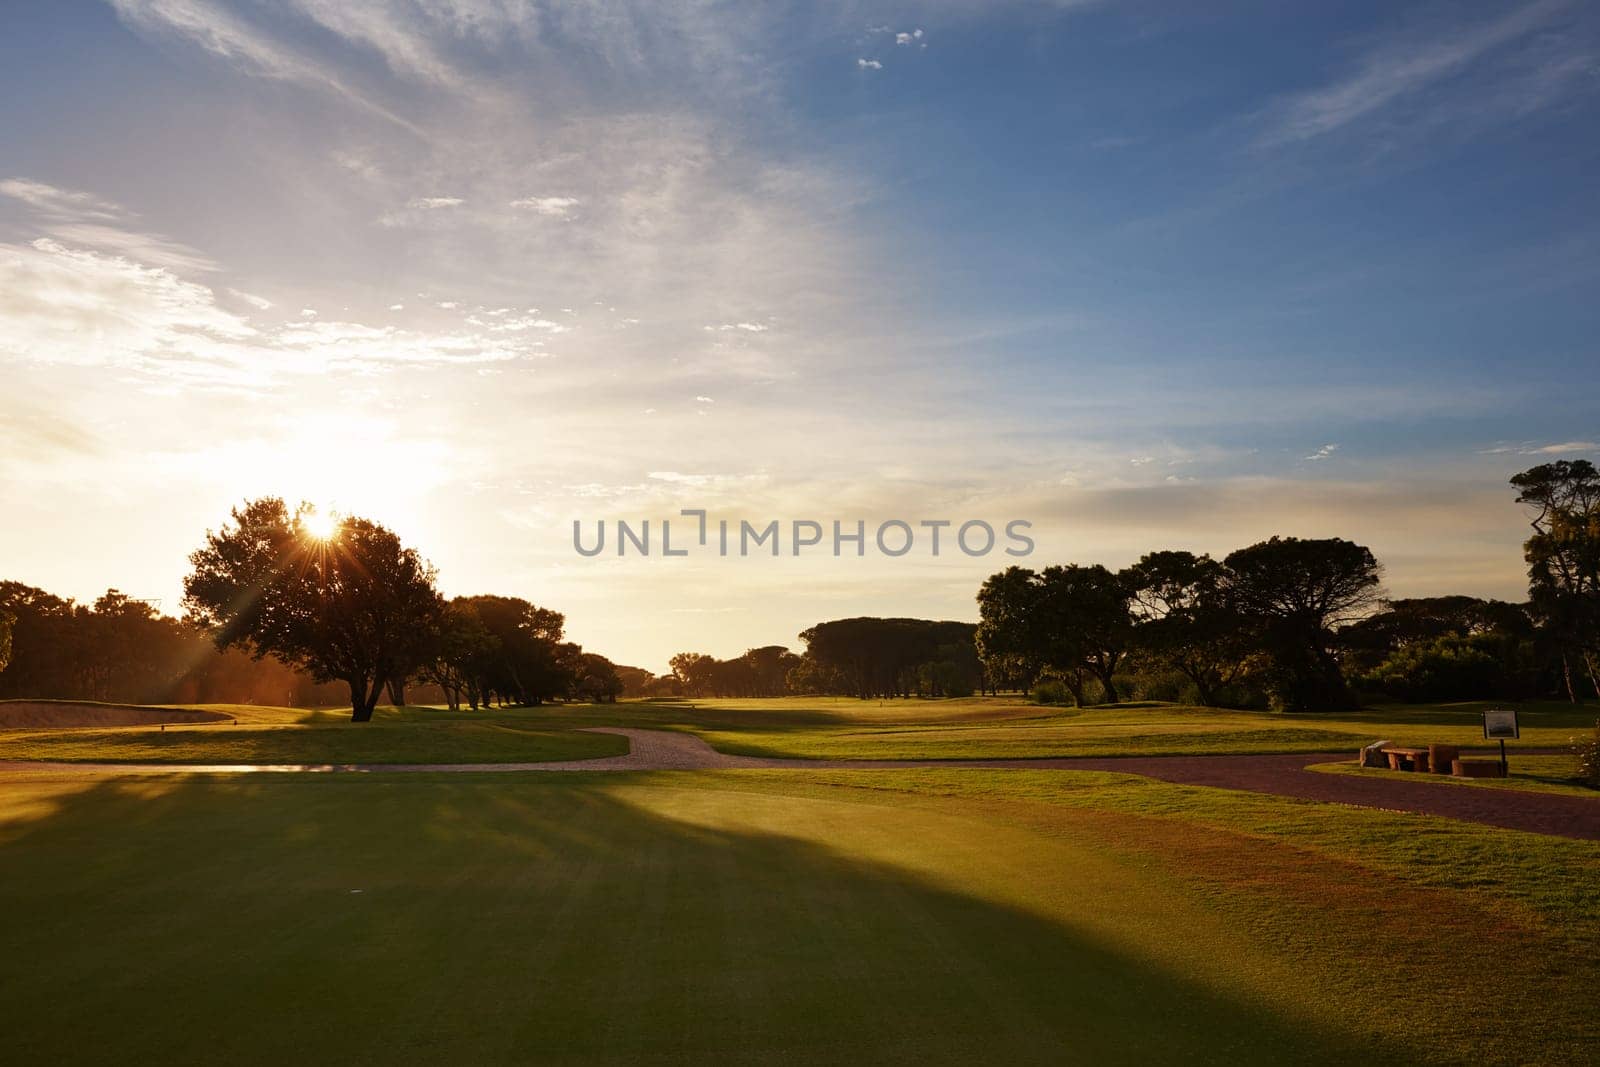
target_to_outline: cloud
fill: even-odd
[[[876,59],[858,58],[856,62],[858,69],[867,70],[882,70],[883,64]]]
[[[515,209],[528,210],[543,216],[562,218],[569,218],[573,208],[579,205],[580,201],[576,198],[560,196],[522,198],[511,201],[510,206]]]
[[[232,288],[226,291],[231,295],[260,310],[268,310],[274,306],[272,302],[264,298]]]
[[[81,191],[64,190],[44,183],[21,178],[10,178],[0,182],[0,194],[23,202],[43,214],[77,219],[90,218],[113,220],[125,214],[119,206]]]
[[[0,194],[21,202],[29,208],[39,231],[68,245],[83,246],[132,258],[144,263],[190,272],[217,270],[216,264],[208,257],[188,246],[132,227],[135,215],[114,203],[83,191],[64,189],[28,179],[13,178],[0,182]]]
[[[1539,445],[1530,443],[1525,443],[1514,445],[1504,445],[1481,450],[1481,454],[1489,455],[1510,454],[1530,456],[1543,455],[1557,455],[1600,451],[1600,442],[1575,440],[1566,442]]]
[[[119,16],[129,26],[150,32],[174,34],[190,40],[208,52],[228,60],[250,75],[326,88],[355,105],[415,133],[421,132],[415,125],[381,105],[327,67],[276,36],[253,17],[243,17],[229,10],[226,6],[201,0],[108,0]]]
[[[712,397],[704,395],[698,395],[694,398],[697,403],[706,404],[710,404],[714,403],[714,399]]]
[[[465,202],[462,198],[450,196],[437,196],[433,197],[416,197],[407,202],[407,207],[425,210],[431,210],[458,207]]]
[[[0,338],[0,358],[32,363],[117,368],[151,380],[199,387],[262,388],[287,375],[383,370],[400,366],[502,363],[525,358],[543,358],[539,342],[525,343],[503,330],[417,331],[345,321],[320,321],[312,308],[303,309],[300,319],[269,330],[220,306],[212,289],[179,277],[174,272],[94,250],[70,248],[48,237],[25,244],[0,244],[0,318],[7,326]]]
[[[1432,28],[1381,45],[1366,54],[1353,73],[1340,80],[1289,98],[1273,110],[1266,143],[1305,141],[1331,134],[1385,109],[1423,96],[1426,91],[1547,26],[1570,6],[1565,0],[1539,0],[1516,8],[1491,21],[1452,32]],[[1504,88],[1480,94],[1490,99]]]
[[[895,32],[895,44],[898,46],[909,46],[920,42],[924,35],[924,31],[919,28],[909,32]]]
[[[1339,450],[1340,446],[1335,443],[1330,443],[1322,446],[1311,454],[1304,457],[1305,460],[1312,461],[1320,461],[1329,458]]]

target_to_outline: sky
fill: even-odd
[[[383,521],[435,563],[443,592],[517,594],[566,613],[569,637],[618,661],[664,671],[670,654],[789,644],[814,621],[864,614],[972,619],[982,577],[1014,562],[1126,564],[1155,548],[1224,553],[1274,534],[1349,537],[1374,549],[1393,596],[1459,593],[1521,599],[1526,521],[1506,478],[1534,464],[1600,453],[1596,338],[1600,336],[1600,7],[1584,3],[961,2],[805,3],[261,0],[38,0],[9,7],[0,54],[0,575],[86,600],[113,586],[178,614],[187,555],[244,500],[270,494]],[[684,507],[756,522],[925,520],[1030,520],[1034,555],[802,555],[579,556],[571,525],[674,519]]]

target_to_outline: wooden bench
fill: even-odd
[[[1452,761],[1452,772],[1454,776],[1468,778],[1498,778],[1505,777],[1504,770],[1500,761],[1496,759],[1462,759],[1458,758]]]

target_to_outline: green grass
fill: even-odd
[[[103,779],[66,773],[0,779],[0,1002],[6,1003],[6,1057],[16,1062],[459,1063],[1176,1062],[1196,1063],[1593,1062],[1600,892],[1600,845],[1422,818],[1165,784],[1119,775],[932,770],[622,775]]]
[[[1518,754],[1508,759],[1509,777],[1502,779],[1475,779],[1372,768],[1362,768],[1352,763],[1319,764],[1309,768],[1318,772],[1434,783],[1450,786],[1512,790],[1582,796],[1600,801],[1600,791],[1581,783],[1578,779],[1579,759],[1575,756],[1528,755]]]
[[[1454,743],[1466,748],[1485,746],[1481,733],[1482,702],[1443,705],[1389,706],[1332,715],[1289,715],[1142,702],[1086,709],[1053,709],[1005,697],[942,701],[902,700],[878,702],[835,698],[782,698],[767,700],[698,700],[679,703],[603,705],[574,711],[568,721],[649,726],[693,731],[722,751],[743,755],[863,759],[936,759],[1350,751],[1382,738],[1401,743]],[[1600,710],[1543,703],[1521,705],[1522,739],[1511,748],[1565,747],[1573,736],[1591,729]]]
[[[420,709],[381,714],[370,724],[349,723],[347,715],[254,707],[240,715],[240,724],[65,730],[0,730],[0,760],[285,764],[316,763],[484,763],[588,759],[627,753],[624,738],[552,727],[530,716],[497,715],[476,717]]]
[[[237,725],[56,731],[0,730],[0,759],[115,760],[194,762],[494,762],[581,758],[617,754],[622,741],[569,732],[584,726],[633,726],[694,732],[720,750],[734,754],[824,759],[940,759],[1350,751],[1378,739],[1417,744],[1436,742],[1483,747],[1480,716],[1484,703],[1384,707],[1326,716],[1224,710],[1145,702],[1086,709],[1045,708],[1014,698],[870,701],[799,697],[762,700],[692,700],[449,712],[434,708],[380,708],[372,724],[350,724],[346,709],[300,709],[229,705],[195,705],[236,717]],[[1591,729],[1600,710],[1559,704],[1522,705],[1522,739],[1511,748],[1565,747],[1574,736]]]

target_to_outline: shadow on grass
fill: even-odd
[[[6,904],[0,915],[0,997],[8,1005],[7,1045],[18,1062],[532,1062],[1264,1062],[1374,1062],[1373,1047],[1228,997],[1196,981],[1004,904],[960,894],[869,858],[790,837],[715,828],[648,810],[624,787],[585,777],[560,780],[193,779],[80,783],[0,830]]]

